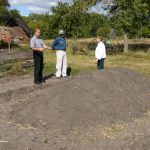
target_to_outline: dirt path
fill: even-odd
[[[27,90],[33,89],[46,87],[50,84],[52,84],[58,81],[60,80],[58,80],[52,76],[53,77],[49,77],[50,79],[46,81],[46,83],[41,86],[34,85],[33,78],[34,77],[28,76],[25,76],[21,77],[17,77],[19,78],[12,77],[14,78],[1,79],[0,82],[1,83],[0,86],[0,95],[5,95],[10,93],[14,94],[16,92],[20,92],[18,91],[22,92],[24,88],[25,92]],[[48,78],[47,76],[46,78]]]
[[[5,83],[3,82],[0,87],[3,91],[0,97],[0,150],[150,150],[150,79],[144,76],[129,70],[123,69],[113,69],[102,72],[96,72],[79,75],[78,76],[62,80],[49,79],[45,85],[36,88],[32,83],[32,79],[28,78],[23,80],[18,80],[13,82]],[[14,87],[12,86],[17,83],[18,86]],[[6,83],[5,90],[2,88]]]
[[[8,63],[19,62],[17,61],[31,60],[32,58],[32,53],[30,52],[13,52],[11,53],[0,53],[0,65],[6,64]]]

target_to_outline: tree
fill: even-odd
[[[14,17],[16,18],[20,18],[21,16],[19,11],[15,9],[11,10],[10,9],[10,14]]]
[[[99,14],[93,13],[89,13],[89,7],[92,6],[91,4],[84,1],[81,1],[75,0],[73,4],[71,5],[64,3],[59,2],[57,6],[52,8],[51,10],[53,15],[52,16],[49,21],[49,28],[52,29],[53,33],[51,34],[55,35],[53,34],[57,35],[59,29],[65,29],[66,32],[68,37],[87,37],[94,36],[97,34],[97,30],[99,27],[103,25],[103,23],[106,18]]]
[[[0,25],[4,25],[6,21],[6,19],[9,14],[8,6],[9,7],[10,6],[8,0],[0,0]]]
[[[0,6],[6,7],[10,7],[9,1],[7,0],[0,0]]]
[[[149,15],[149,4],[147,0],[132,0],[134,1],[128,0],[113,0],[113,4],[110,10],[111,16],[112,14],[112,19],[116,28],[118,28],[122,29],[122,33],[124,34],[125,43],[124,50],[126,53],[128,50],[127,37],[127,33],[130,37],[135,36],[141,36],[143,35],[142,30],[143,26],[149,22],[147,18]]]

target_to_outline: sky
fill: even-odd
[[[11,7],[11,9],[15,9],[19,10],[22,16],[27,16],[31,13],[40,14],[44,14],[50,10],[50,8],[57,5],[58,1],[62,2],[66,2],[70,3],[73,1],[71,0],[9,0]],[[91,11],[93,12],[97,12],[100,13],[99,6],[95,6],[97,7],[93,7]]]
[[[43,14],[50,10],[50,9],[52,6],[56,6],[58,1],[64,2],[68,2],[70,3],[73,1],[71,0],[9,0],[11,7],[11,9],[16,9],[20,11],[21,15],[26,16],[28,16],[30,13]]]

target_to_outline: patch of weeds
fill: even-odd
[[[18,63],[14,63],[10,71],[11,74],[17,75],[21,76],[19,75],[22,75],[29,73],[32,69],[33,71],[32,67],[30,68],[26,68],[28,69],[23,68],[23,62],[16,62]]]
[[[25,74],[23,72],[22,63],[14,63],[12,67],[11,72],[13,74],[20,75]]]
[[[120,123],[116,123],[118,124],[113,124],[113,125],[109,127],[105,127],[102,131],[102,134],[106,137],[112,139],[117,135],[118,135],[123,131],[125,127],[124,124]]]

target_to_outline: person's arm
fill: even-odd
[[[41,51],[41,52],[45,49],[43,48],[36,48],[32,47],[31,49],[34,51]]]
[[[43,41],[42,39],[42,44],[44,49],[48,49],[51,48],[47,46]]]
[[[101,49],[103,49],[101,45],[98,45],[95,52],[95,56],[97,60],[100,60],[101,59],[103,54],[103,50]]]
[[[43,44],[44,49],[48,49],[51,50],[51,49],[50,45],[49,48],[47,45]]]
[[[55,47],[57,43],[57,37],[52,44],[51,46],[54,51],[55,49]]]
[[[95,52],[95,59],[98,59],[98,47],[97,45]]]

